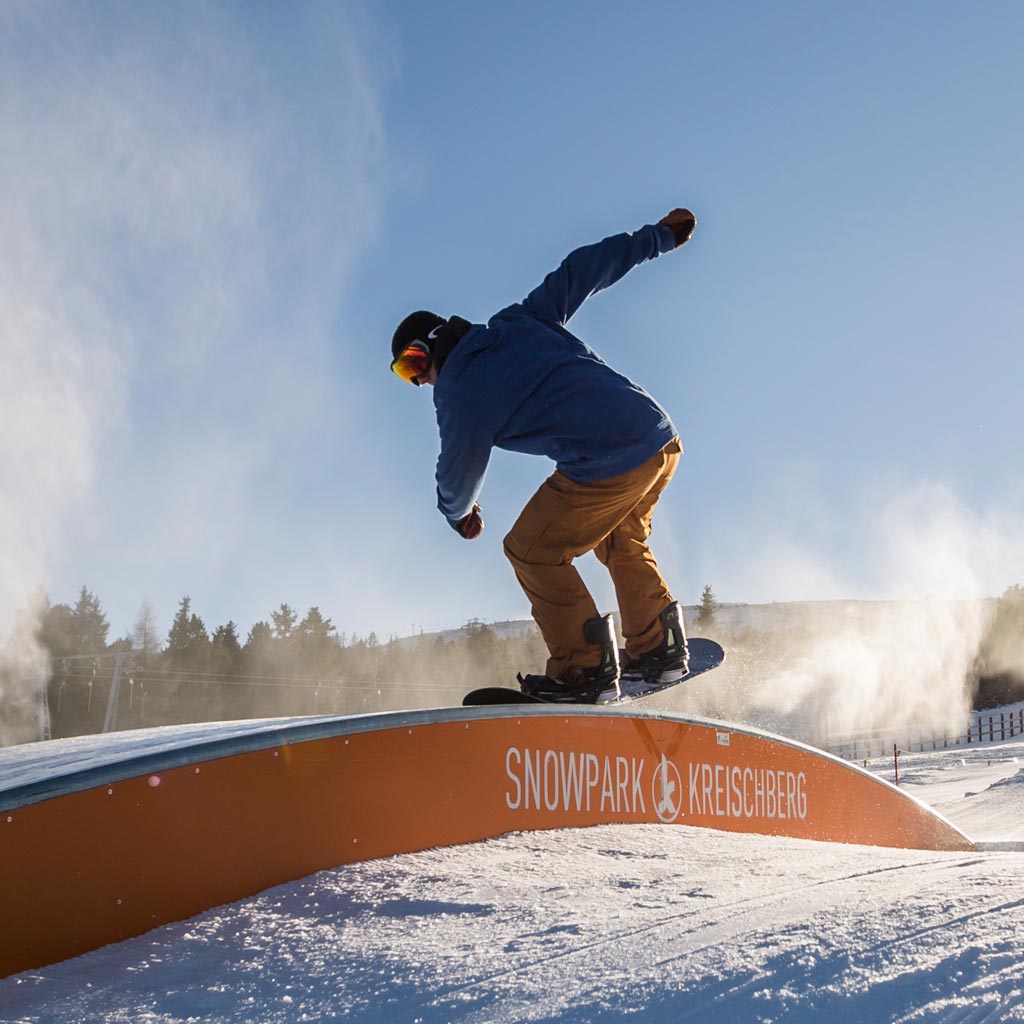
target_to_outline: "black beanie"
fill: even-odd
[[[447,323],[444,318],[435,313],[427,311],[417,311],[406,317],[400,324],[393,335],[392,348],[392,357],[397,358],[414,340],[424,343],[432,352],[433,348],[433,340],[428,338],[429,333],[440,325]]]

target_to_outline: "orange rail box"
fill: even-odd
[[[679,716],[614,709],[539,707],[452,709],[232,726],[223,738],[207,725],[198,741],[185,730],[167,730],[168,744],[137,748],[121,733],[108,758],[80,767],[65,753],[47,774],[44,753],[69,741],[35,745],[36,778],[0,787],[0,872],[4,926],[0,938],[0,976],[52,963],[300,877],[353,861],[484,839],[512,831],[579,827],[605,823],[667,823],[835,842],[943,850],[971,850],[969,839],[925,805],[872,775],[813,748],[745,728]]]

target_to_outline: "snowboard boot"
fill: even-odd
[[[614,691],[614,695],[609,694],[609,700],[620,695],[618,684],[620,669],[613,622],[611,614],[586,621],[584,628],[584,639],[587,644],[601,644],[601,662],[594,667],[571,666],[557,679],[552,679],[546,675],[517,675],[521,690],[526,694],[554,702],[594,704],[607,691]]]
[[[627,655],[623,660],[622,671],[630,675],[638,675],[648,682],[666,685],[677,681],[688,673],[688,652],[681,605],[674,601],[662,611],[659,616],[664,632],[664,639],[659,645],[637,658],[631,658]]]

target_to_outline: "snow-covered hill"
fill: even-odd
[[[469,846],[407,855],[330,870],[52,967],[0,981],[0,1021],[35,1022],[319,1022],[682,1021],[1024,1021],[1024,743],[1017,741],[974,749],[907,755],[900,762],[901,783],[989,846],[980,852],[951,854],[833,845],[668,826],[605,826],[585,830],[511,835]],[[891,763],[879,762],[877,770],[891,779]]]

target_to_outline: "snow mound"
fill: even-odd
[[[947,853],[868,848],[659,825],[608,825],[588,829],[516,834],[471,845],[360,863],[321,873],[69,961],[0,982],[4,1018],[60,1024],[93,1020],[178,1024],[203,1018],[226,1024],[292,1024],[299,1021],[486,1023],[542,1021],[572,1024],[665,1020],[764,1022],[967,1020],[1024,1020],[1019,951],[1023,937],[1024,855]]]
[[[973,839],[984,841],[986,849],[994,849],[993,843],[1005,844],[997,848],[1008,849],[1018,848],[1007,843],[1024,843],[1024,769],[1018,769],[1013,775],[995,780],[980,792],[965,791],[963,800],[955,813],[955,823]]]
[[[1002,787],[1011,787],[1020,793],[1024,794],[1024,769],[1019,769],[1015,775],[997,781],[990,786],[988,790],[998,789]]]

